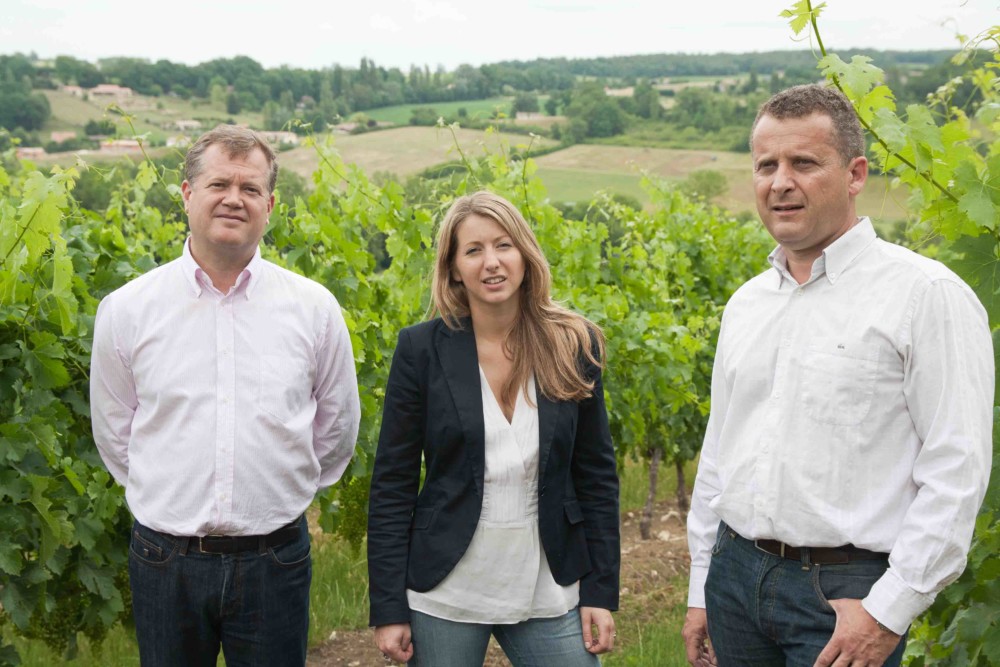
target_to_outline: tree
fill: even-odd
[[[531,93],[524,92],[517,93],[512,103],[511,110],[511,116],[516,117],[517,113],[521,112],[528,113],[535,113],[539,111],[538,97]]]
[[[660,97],[659,92],[652,87],[648,82],[640,82],[634,87],[633,94],[633,98],[636,115],[649,119],[658,119],[662,116],[663,109],[660,103]]]
[[[0,83],[0,126],[12,130],[19,128],[30,131],[39,130],[52,113],[47,97],[39,93],[32,93],[29,87],[18,83]]]
[[[728,181],[725,175],[720,171],[708,169],[703,169],[690,172],[680,185],[681,190],[689,196],[694,197],[700,196],[709,201],[713,200],[725,194],[728,190]]]

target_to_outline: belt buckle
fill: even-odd
[[[785,552],[787,544],[783,542],[775,540],[779,546],[778,553],[776,554],[761,546],[760,543],[764,540],[756,539],[754,541],[754,546],[759,550],[770,555],[777,555],[782,558],[786,558]]]
[[[203,545],[203,539],[207,537],[223,537],[216,535],[208,535],[204,536],[198,536],[198,548],[200,552],[209,554],[220,553],[218,552],[214,552],[206,551]]]

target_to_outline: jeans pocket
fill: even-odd
[[[715,542],[710,553],[714,556],[720,554],[727,543],[733,541],[734,538],[733,531],[725,524],[721,522],[720,523]]]
[[[145,536],[141,533],[139,527],[134,527],[132,533],[132,538],[130,542],[130,557],[142,563],[152,566],[163,566],[170,562],[178,551],[178,546],[175,541],[163,535],[151,534],[147,531]]]
[[[305,539],[297,538],[278,546],[268,548],[268,553],[272,561],[277,565],[281,567],[288,568],[300,566],[309,562],[311,551],[311,543],[307,536]]]
[[[829,599],[852,599],[859,600],[866,597],[877,580],[882,577],[888,566],[887,561],[873,560],[864,560],[841,564],[812,566],[812,581],[814,592],[825,608],[832,610]]]

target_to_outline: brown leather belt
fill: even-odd
[[[889,554],[860,548],[850,544],[838,547],[793,547],[777,540],[759,539],[753,541],[754,546],[758,549],[772,555],[796,561],[803,561],[803,551],[808,551],[806,562],[812,564],[841,564],[853,561],[882,560],[888,560]]]

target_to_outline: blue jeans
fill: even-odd
[[[305,517],[300,518],[298,537],[276,547],[225,555],[200,553],[189,548],[187,539],[165,535],[134,522],[129,555],[130,587],[142,667],[215,667],[221,644],[227,667],[301,667],[305,664],[309,618],[309,589],[311,578],[310,541]]]
[[[514,667],[594,667],[600,664],[597,656],[585,650],[580,615],[577,608],[560,617],[531,619],[515,624],[485,624],[456,622],[438,618],[416,611],[411,611],[411,629],[414,651],[413,657],[408,663],[410,667],[467,667],[483,664],[491,634],[495,636]]]
[[[860,560],[842,564],[824,565],[808,564],[772,555],[756,548],[753,544],[721,523],[710,565],[705,590],[709,634],[720,667],[811,667],[832,636],[837,617],[828,599],[863,599],[888,567],[885,560]],[[898,667],[905,649],[905,636],[884,665]]]

